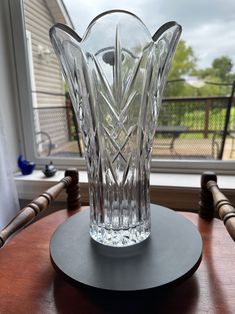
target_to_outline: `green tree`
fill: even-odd
[[[193,75],[194,72],[196,68],[196,62],[197,60],[194,54],[192,47],[186,45],[185,41],[181,39],[177,47],[173,61],[170,72],[168,78],[169,80],[182,77],[184,75]]]
[[[196,62],[197,60],[194,54],[194,52],[191,46],[187,46],[184,40],[180,40],[179,44],[178,44],[172,64],[168,77],[168,84],[166,85],[165,94],[166,97],[173,96],[184,96],[189,94],[193,92],[193,88],[191,86],[187,86],[184,82],[176,81],[175,80],[179,79],[186,75],[189,76],[194,75],[196,68]]]
[[[214,71],[216,76],[218,76],[221,80],[222,81],[226,81],[231,73],[233,66],[232,60],[228,57],[226,56],[222,56],[222,57],[214,59],[212,63],[212,68]]]
[[[206,96],[229,95],[231,91],[231,86],[227,86],[219,85],[221,83],[231,83],[233,82],[235,78],[235,74],[233,72],[232,74],[233,64],[232,59],[226,56],[220,56],[222,57],[215,58],[212,62],[211,67],[206,68],[197,70],[197,76],[202,79],[206,82],[218,83],[218,85],[208,84],[207,84],[198,91],[198,96]]]
[[[165,97],[182,97],[213,96],[219,96],[230,95],[231,91],[231,86],[224,86],[219,83],[232,83],[235,79],[235,73],[232,72],[233,68],[233,63],[230,57],[226,56],[222,56],[214,59],[212,62],[210,67],[202,69],[198,69],[196,65],[197,60],[194,54],[192,47],[186,45],[185,41],[180,41],[180,42],[176,51],[173,63],[168,78],[168,83],[165,90]],[[202,87],[198,88],[191,86],[185,81],[177,81],[185,76],[194,76],[206,82],[218,83],[218,85],[214,84],[206,84]]]

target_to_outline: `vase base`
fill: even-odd
[[[117,230],[111,229],[107,229],[103,227],[91,226],[90,231],[90,235],[92,239],[101,244],[114,247],[124,247],[128,246],[135,245],[142,242],[148,238],[150,234],[150,228],[146,228],[146,224],[142,224],[132,228]]]
[[[116,291],[137,291],[155,288],[160,289],[173,286],[190,277],[196,270],[200,263],[202,255],[202,240],[200,234],[194,225],[188,220],[181,215],[169,209],[156,205],[151,204],[151,236],[140,244],[122,248],[100,245],[95,241],[91,240],[88,230],[89,224],[89,209],[83,210],[69,218],[60,225],[53,235],[50,244],[50,255],[52,263],[56,270],[71,282],[80,288],[84,286]],[[162,293],[166,293],[165,289]]]

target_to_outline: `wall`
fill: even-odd
[[[13,54],[13,50],[11,38],[10,22],[10,18],[8,8],[8,0],[1,0],[0,3],[0,108],[2,115],[4,118],[3,125],[7,138],[7,147],[9,154],[9,165],[14,172],[17,168],[16,160],[21,150],[20,147],[23,146],[20,142],[20,130],[18,125],[19,105],[18,107],[17,95],[16,80]]]

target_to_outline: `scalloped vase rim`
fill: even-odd
[[[105,16],[109,14],[118,13],[122,13],[134,17],[144,26],[146,30],[149,34],[151,38],[155,41],[159,38],[161,34],[160,30],[163,29],[163,31],[170,27],[177,26],[181,29],[179,30],[182,31],[182,28],[180,24],[179,24],[175,21],[169,21],[164,23],[157,29],[153,35],[152,36],[148,28],[142,20],[141,18],[140,18],[135,14],[127,10],[117,9],[111,9],[113,10],[108,10],[101,13],[100,13],[93,18],[86,28],[86,29],[82,37],[73,29],[67,25],[62,23],[57,23],[50,28],[49,33],[50,33],[50,35],[53,30],[53,29],[58,28],[68,33],[76,40],[81,43],[86,38],[87,34],[91,28],[94,23],[101,19]],[[160,32],[160,33],[159,37],[155,35],[159,33]]]

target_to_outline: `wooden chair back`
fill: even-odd
[[[68,211],[77,210],[80,206],[80,199],[79,182],[78,171],[75,169],[69,169],[65,171],[65,177],[59,182],[44,192],[38,197],[31,202],[25,207],[19,211],[19,212],[0,233],[0,248],[2,247],[8,238],[18,231],[32,222],[38,214],[48,208],[52,201],[55,200],[62,190],[66,188],[67,196],[67,207]]]
[[[201,196],[199,204],[200,207],[199,214],[202,218],[208,219],[212,219],[215,215],[219,217],[223,221],[226,228],[232,239],[235,241],[235,210],[233,206],[224,194],[222,193],[217,184],[217,177],[215,173],[211,172],[204,172],[201,177]]]
[[[77,210],[80,206],[80,199],[79,182],[78,171],[75,169],[70,169],[65,171],[65,177],[58,183],[47,190],[21,210],[0,233],[0,249],[9,237],[32,222],[38,214],[48,208],[51,203],[60,193],[64,189],[66,189],[67,195],[67,207],[68,211]],[[221,220],[223,220],[225,226],[232,239],[235,241],[235,209],[229,201],[220,190],[217,184],[217,178],[215,173],[211,172],[204,172],[201,177],[201,194],[199,204],[200,207],[199,212],[200,217],[207,219],[211,219],[216,216],[219,216]]]

